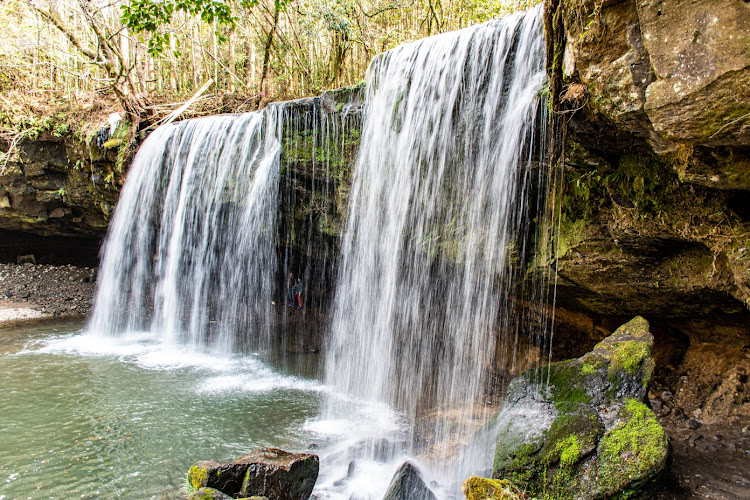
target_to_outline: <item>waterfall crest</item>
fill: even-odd
[[[466,442],[471,429],[459,424],[465,420],[477,420],[475,408],[488,384],[499,338],[513,338],[521,324],[509,312],[508,293],[524,274],[522,263],[529,260],[528,238],[534,215],[529,210],[531,190],[546,182],[546,173],[538,167],[545,155],[545,100],[540,94],[546,80],[544,40],[540,7],[523,13],[401,46],[378,56],[368,69],[368,90],[361,145],[352,183],[348,223],[344,240],[326,362],[326,381],[339,391],[367,400],[387,403],[402,412],[412,433],[410,441]],[[347,412],[336,399],[330,403],[329,413]],[[432,451],[439,460],[457,450]]]

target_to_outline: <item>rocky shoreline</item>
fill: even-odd
[[[95,289],[95,268],[70,265],[55,265],[27,263],[23,264],[0,263],[0,324],[35,319],[62,317],[86,316],[92,308]]]

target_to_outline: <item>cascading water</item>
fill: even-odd
[[[94,313],[88,329],[97,333],[117,335],[127,332],[148,330],[167,343],[202,345],[210,341],[217,348],[228,350],[245,341],[255,346],[269,335],[271,301],[275,292],[277,262],[275,241],[280,146],[279,142],[283,104],[261,112],[190,120],[157,129],[143,144],[131,168],[104,246]]]
[[[185,121],[156,129],[141,146],[130,170],[103,248],[94,313],[88,331],[112,337],[134,332],[146,332],[151,339],[177,346],[190,346],[222,351],[268,347],[271,337],[275,346],[289,347],[303,342],[297,337],[307,311],[291,314],[286,307],[286,275],[291,271],[301,277],[315,308],[327,300],[334,249],[328,220],[336,218],[335,193],[342,171],[358,140],[361,116],[355,92],[348,90],[342,103],[335,91],[319,97],[271,105],[263,111],[239,115],[224,115]]]
[[[376,58],[369,69],[365,116],[349,200],[348,220],[341,252],[325,366],[327,389],[332,394],[324,416],[309,421],[305,428],[323,439],[321,478],[316,490],[320,498],[378,497],[397,463],[387,463],[397,448],[433,464],[433,472],[451,468],[457,479],[488,464],[486,456],[476,463],[448,464],[489,413],[484,401],[497,358],[530,322],[511,307],[510,295],[539,304],[546,298],[524,278],[541,209],[534,207],[534,192],[546,190],[546,107],[540,92],[545,81],[541,7],[525,13],[399,47]],[[292,269],[323,296],[331,252],[327,242],[313,243],[312,234],[336,233],[325,221],[331,209],[321,200],[341,197],[327,190],[343,179],[361,117],[352,114],[333,120],[319,108],[322,98],[304,112],[288,104],[273,105],[261,112],[190,120],[158,129],[143,144],[131,168],[105,243],[95,307],[89,330],[111,336],[144,331],[164,343],[231,350],[264,347],[289,312],[279,301],[282,278]],[[372,465],[353,472],[351,459],[364,457]],[[311,206],[306,217],[298,217],[300,204]],[[327,441],[327,436],[347,434],[348,439]],[[332,150],[340,150],[335,165],[330,161]]]
[[[527,243],[534,213],[529,213],[530,191],[546,182],[546,172],[539,168],[546,146],[544,98],[540,94],[546,79],[541,7],[527,12],[396,48],[374,59],[368,72],[368,91],[361,146],[355,169],[326,362],[326,382],[341,392],[369,401],[382,402],[398,410],[405,421],[407,453],[422,455],[447,467],[447,460],[485,419],[483,397],[494,365],[498,338],[512,339],[524,325],[510,313],[509,296],[532,252]],[[328,412],[333,421],[351,410],[348,402],[332,398]]]

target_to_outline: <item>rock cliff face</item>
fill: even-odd
[[[43,131],[34,140],[22,140],[0,174],[0,228],[13,231],[23,231],[42,236],[99,237],[106,231],[107,224],[121,186],[120,174],[116,172],[116,150],[98,149],[95,144],[90,144],[65,134],[55,135],[51,132]],[[9,144],[2,144],[3,149],[7,151]]]
[[[742,1],[698,2],[667,0],[652,2],[566,0],[561,5],[566,44],[558,49],[566,81],[561,98],[570,125],[564,164],[563,222],[557,236],[562,245],[559,257],[563,295],[581,306],[602,312],[643,313],[679,317],[710,314],[714,312],[737,313],[750,303],[750,203],[746,202],[750,164],[750,4]]]
[[[609,318],[643,314],[655,327],[656,379],[678,389],[684,411],[709,410],[715,418],[741,418],[750,408],[745,381],[734,384],[727,397],[722,380],[745,380],[750,372],[748,314],[750,303],[750,101],[750,3],[741,0],[695,1],[665,0],[656,1],[634,0],[616,1],[565,0],[548,3],[548,8],[556,9],[567,41],[553,50],[565,78],[560,97],[568,135],[563,148],[560,226],[553,231],[558,245],[558,306],[592,314],[587,327],[578,319],[571,321],[589,331],[597,330],[582,346],[612,331]],[[565,312],[557,326],[564,330],[570,315]]]
[[[586,85],[590,96],[590,110],[612,123],[621,131],[646,139],[657,153],[676,151],[685,146],[730,147],[746,147],[750,141],[750,8],[747,2],[736,0],[689,1],[685,0],[565,0],[563,4],[565,29],[567,37],[563,66],[566,75]],[[727,187],[748,186],[740,180],[723,179]],[[744,162],[732,162],[739,169]]]

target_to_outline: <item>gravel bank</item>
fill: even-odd
[[[95,268],[68,265],[0,264],[0,298],[5,299],[5,303],[0,305],[0,321],[10,321],[44,317],[78,316],[88,314],[92,306],[95,289]]]

